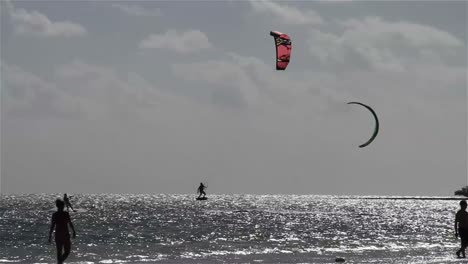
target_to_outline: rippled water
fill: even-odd
[[[196,201],[192,195],[75,195],[71,202],[79,211],[70,213],[77,231],[77,238],[73,241],[72,252],[68,263],[295,263],[334,263],[336,257],[346,258],[346,263],[456,263],[455,252],[460,242],[454,238],[453,223],[454,215],[458,207],[458,201],[430,200],[369,200],[356,197],[315,196],[309,195],[210,195],[208,201]],[[50,217],[54,210],[54,202],[58,195],[2,195],[0,206],[0,262],[31,263],[54,263],[55,247],[47,243]]]

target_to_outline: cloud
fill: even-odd
[[[342,30],[341,34],[326,33],[316,29],[311,30],[308,41],[310,53],[324,64],[336,68],[345,67],[349,69],[369,69],[391,71],[405,71],[409,63],[425,61],[429,63],[449,61],[458,53],[456,49],[463,50],[464,42],[447,32],[428,26],[407,22],[388,22],[378,17],[367,17],[363,19],[352,19],[340,22],[339,26]]]
[[[7,8],[9,12],[16,34],[43,36],[59,36],[68,37],[81,36],[87,33],[86,29],[82,25],[67,21],[62,21],[52,22],[46,15],[34,10],[30,11],[20,8],[15,8],[10,1],[6,1]]]
[[[374,41],[372,47],[375,53],[364,58],[364,54],[346,54],[347,50],[338,49],[330,54],[331,58],[342,64],[342,70],[337,70],[334,64],[330,71],[312,71],[307,68],[298,71],[276,72],[272,64],[268,64],[258,58],[229,53],[223,58],[197,62],[172,64],[172,70],[175,75],[186,81],[190,87],[202,87],[206,91],[204,100],[218,106],[254,111],[267,111],[281,115],[289,115],[293,118],[305,118],[327,120],[342,118],[351,113],[345,102],[356,100],[362,101],[375,106],[379,112],[401,116],[409,115],[427,119],[442,120],[448,114],[458,115],[465,112],[464,96],[463,92],[466,87],[466,66],[448,65],[435,61],[427,61],[415,59],[409,62],[398,57],[403,55],[392,50],[382,55],[378,41]],[[329,38],[331,43],[339,43],[338,36],[329,34],[324,36]],[[457,46],[460,44],[452,40],[445,42],[441,40],[437,42]],[[430,47],[429,43],[413,41],[416,45]]]
[[[325,4],[331,3],[329,4],[334,3],[350,3],[356,0],[318,0],[315,2],[322,3],[327,3]]]
[[[175,75],[186,80],[192,89],[209,89],[207,99],[214,105],[224,107],[235,107],[241,112],[248,109],[249,116],[256,116],[255,122],[260,122],[262,127],[272,126],[275,118],[284,124],[290,121],[298,128],[298,124],[305,123],[301,130],[311,133],[311,141],[323,144],[324,149],[335,149],[330,144],[337,146],[351,145],[355,142],[360,143],[364,135],[368,134],[373,125],[367,113],[358,108],[349,107],[346,103],[350,101],[361,101],[374,107],[381,119],[382,130],[375,144],[385,144],[394,137],[401,141],[398,146],[387,146],[396,154],[403,148],[416,153],[434,139],[443,127],[456,125],[459,118],[466,116],[465,88],[466,90],[466,68],[433,63],[429,64],[421,63],[408,66],[406,71],[373,71],[366,69],[360,69],[339,73],[315,72],[305,68],[303,72],[289,71],[285,74],[273,70],[273,66],[257,58],[231,54],[222,59],[172,65],[172,70]],[[443,148],[451,149],[453,145]],[[386,166],[392,166],[390,161]]]
[[[212,60],[189,63],[172,64],[172,70],[175,75],[191,83],[196,82],[201,83],[205,89],[210,89],[208,100],[216,105],[241,108],[261,109],[269,106],[287,111],[300,111],[314,109],[318,112],[327,109],[330,105],[342,103],[344,99],[349,97],[345,91],[334,90],[327,87],[326,81],[335,77],[325,73],[309,73],[307,78],[299,78],[297,74],[286,75],[280,74],[274,69],[274,65],[268,64],[258,58],[245,56],[233,53],[227,53],[224,59]]]
[[[130,72],[124,77],[119,76],[112,68],[88,64],[78,60],[68,64],[62,65],[47,80],[24,70],[18,66],[2,64],[2,74],[4,81],[5,96],[2,100],[7,114],[14,116],[30,117],[41,116],[45,117],[50,116],[69,118],[99,119],[111,116],[121,118],[134,117],[147,110],[156,108],[162,97],[169,98],[138,74]]]
[[[1,71],[3,83],[2,110],[5,110],[4,114],[16,116],[27,116],[38,117],[51,116],[67,118],[75,118],[79,116],[81,111],[79,102],[59,89],[55,84],[47,81],[17,66],[2,62],[1,67]]]
[[[137,73],[129,72],[125,78],[121,76],[111,68],[107,67],[89,64],[78,60],[57,68],[55,76],[57,82],[66,88],[67,93],[75,97],[79,97],[86,101],[88,112],[88,116],[94,118],[95,114],[100,117],[107,116],[128,117],[138,115],[139,111],[145,109],[151,109],[157,105],[159,98],[159,91]]]
[[[145,17],[152,17],[161,16],[162,14],[160,9],[159,8],[153,9],[143,8],[139,6],[135,5],[116,4],[112,4],[112,7],[119,9],[119,10],[128,15],[134,16]]]
[[[206,49],[212,48],[213,46],[209,41],[205,33],[204,33],[199,30],[191,30],[179,33],[175,30],[171,29],[163,34],[152,34],[150,35],[140,43],[140,48],[149,49],[165,49],[173,51],[177,53],[191,53]]]
[[[400,22],[388,22],[383,20],[379,17],[367,17],[361,20],[357,19],[350,19],[340,23],[348,30],[347,34],[353,34],[354,39],[359,39],[363,42],[370,41],[374,43],[378,42],[382,44],[393,42],[399,43],[417,48],[432,47],[459,47],[463,45],[463,42],[449,33],[436,28],[419,24],[402,21]]]
[[[295,7],[293,7],[287,4],[280,4],[267,0],[250,0],[249,2],[253,9],[253,11],[261,14],[265,14],[272,15],[279,19],[281,23],[293,25],[310,25],[321,24],[323,21],[321,17],[318,13],[313,10],[301,10]]]
[[[241,107],[245,105],[252,104],[256,97],[257,90],[255,85],[245,72],[245,70],[239,65],[229,61],[215,60],[199,62],[181,64],[173,64],[172,69],[176,76],[183,78],[188,81],[196,81],[213,85],[213,88],[211,92],[212,100],[211,102],[219,105],[236,106]]]

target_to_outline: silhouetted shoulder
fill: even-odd
[[[62,217],[66,220],[69,221],[70,220],[70,216],[69,212],[63,211],[61,217]]]
[[[468,216],[468,212],[460,210],[456,213],[456,218],[461,220],[461,218],[464,218]]]
[[[54,221],[58,221],[62,222],[64,221],[66,222],[71,221],[70,214],[67,212],[64,211],[60,212],[54,212],[52,216],[52,218]]]

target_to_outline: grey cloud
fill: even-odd
[[[341,22],[341,24],[347,31],[342,35],[350,35],[346,38],[354,41],[367,42],[371,42],[375,44],[386,45],[401,45],[410,46],[416,48],[434,48],[438,47],[443,48],[453,48],[462,47],[464,43],[449,33],[433,27],[404,21],[394,22],[389,22],[377,17],[367,17],[361,20],[359,19],[351,19]]]
[[[111,68],[88,64],[81,61],[74,61],[75,62],[62,66],[56,72],[57,82],[65,86],[68,93],[74,96],[86,99],[90,108],[89,117],[97,114],[104,115],[112,115],[124,117],[128,115],[132,116],[142,109],[155,107],[159,99],[159,94],[157,89],[138,74],[129,72],[126,78],[122,77]]]
[[[15,8],[10,1],[6,1],[7,8],[16,33],[25,35],[46,36],[60,36],[67,37],[82,36],[86,34],[87,30],[82,25],[68,21],[52,21],[45,15],[36,10],[30,11],[20,8]]]
[[[170,3],[163,3],[165,19],[155,24],[110,12],[92,13],[102,8],[108,12],[114,2],[98,6],[85,1],[72,3],[80,8],[71,10],[68,3],[55,2],[51,7],[29,1],[20,3],[27,10],[35,10],[39,6],[51,17],[85,17],[93,32],[105,32],[90,38],[76,38],[75,42],[47,41],[12,37],[9,28],[3,27],[2,60],[8,60],[9,74],[2,68],[2,192],[53,192],[58,189],[70,192],[191,193],[199,180],[207,181],[214,193],[266,193],[438,195],[450,195],[457,185],[466,184],[466,51],[461,28],[466,29],[464,12],[454,14],[437,12],[440,5],[450,5],[449,10],[467,5],[450,3],[374,4],[362,2],[330,6],[306,2],[273,2],[274,5],[288,6],[303,14],[313,5],[323,18],[320,25],[301,19],[288,24],[272,10],[254,11],[250,2],[225,4],[183,3],[184,12]],[[180,37],[187,26],[200,29],[216,47],[197,53],[170,51],[171,44],[160,44],[160,50],[141,50],[136,47],[148,33],[164,33],[172,27]],[[292,35],[294,43],[291,63],[286,71],[275,71],[273,42],[268,33],[269,25]],[[362,107],[346,105],[350,100],[363,102],[374,107],[381,120],[381,130],[375,141],[364,150],[356,147],[372,134],[373,122],[371,115]],[[220,18],[230,22],[220,26],[212,23]],[[21,110],[21,118],[11,114],[13,109]],[[386,18],[365,18],[369,14],[375,14]],[[308,32],[314,41],[307,45]],[[439,29],[448,30],[456,35],[448,35]],[[307,51],[316,48],[312,58]]]
[[[318,3],[333,4],[333,3],[337,4],[346,3],[350,3],[356,0],[317,0]]]
[[[329,86],[322,80],[334,78],[330,75],[321,73],[312,73],[306,78],[297,78],[293,76],[279,75],[271,64],[267,64],[258,58],[238,55],[234,53],[227,53],[224,60],[212,60],[193,63],[177,64],[172,65],[172,69],[175,75],[192,82],[194,81],[211,85],[211,91],[217,103],[225,102],[227,105],[257,109],[276,107],[290,111],[310,111],[314,109],[318,111],[325,111],[333,105],[341,104],[345,98],[351,97],[345,90],[336,90],[333,86]],[[227,102],[228,98],[232,101]]]
[[[172,69],[176,76],[179,76],[189,81],[201,81],[213,85],[211,95],[214,102],[218,104],[224,101],[228,105],[236,106],[249,105],[249,101],[253,101],[255,96],[253,93],[255,92],[254,85],[242,69],[238,66],[229,62],[221,61],[206,61],[202,62],[181,64],[176,64],[172,65]]]
[[[272,15],[279,19],[283,23],[291,25],[310,25],[321,24],[323,21],[319,14],[313,10],[301,10],[286,3],[282,4],[267,0],[250,0],[249,2],[255,12],[262,14]]]
[[[163,34],[153,34],[149,35],[146,39],[142,40],[139,46],[140,48],[149,49],[165,49],[173,51],[179,53],[191,53],[211,48],[213,47],[205,33],[204,33],[199,30],[190,30],[182,32],[178,32],[177,30],[171,29]]]
[[[33,74],[23,70],[19,67],[2,62],[1,69],[4,91],[2,98],[2,109],[5,115],[10,115],[20,117],[26,117],[30,116],[37,117],[44,117],[51,116],[67,118],[78,118],[81,114],[81,107],[80,103],[62,91],[53,83],[48,82]]]
[[[340,23],[343,30],[341,34],[326,33],[316,29],[311,30],[308,42],[312,55],[317,58],[325,65],[329,65],[334,68],[359,69],[365,68],[369,69],[402,72],[412,63],[421,63],[421,60],[425,60],[429,63],[437,62],[442,63],[448,62],[456,50],[462,51],[465,46],[464,42],[447,32],[428,26],[405,22],[388,22],[376,17],[368,17],[361,20],[357,19],[348,20]]]
[[[141,110],[155,108],[160,99],[161,93],[152,85],[139,75],[131,72],[125,77],[121,77],[110,68],[88,64],[80,61],[76,61],[72,63],[60,66],[54,75],[49,77],[50,81],[45,80],[16,66],[2,64],[2,74],[4,78],[6,95],[3,102],[8,113],[25,116],[50,115],[60,116],[66,118],[76,118],[99,119],[110,115],[123,118],[136,116]]]
[[[161,16],[162,14],[161,10],[159,8],[155,9],[144,8],[140,6],[136,5],[118,4],[112,4],[112,7],[119,9],[119,10],[128,15],[134,16],[145,17],[154,17]]]

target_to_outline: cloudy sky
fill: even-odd
[[[207,182],[209,193],[265,193],[400,195],[451,195],[454,190],[467,183],[467,1],[451,1],[372,2],[368,1],[193,1],[189,2],[163,1],[9,1],[1,0],[1,193],[194,193],[199,181]],[[293,40],[292,59],[286,71],[275,71],[275,51],[270,29],[288,33]],[[350,101],[359,101],[372,106],[380,117],[381,129],[375,141],[366,148],[357,148],[372,135],[374,123],[369,112],[358,105],[346,105]]]

